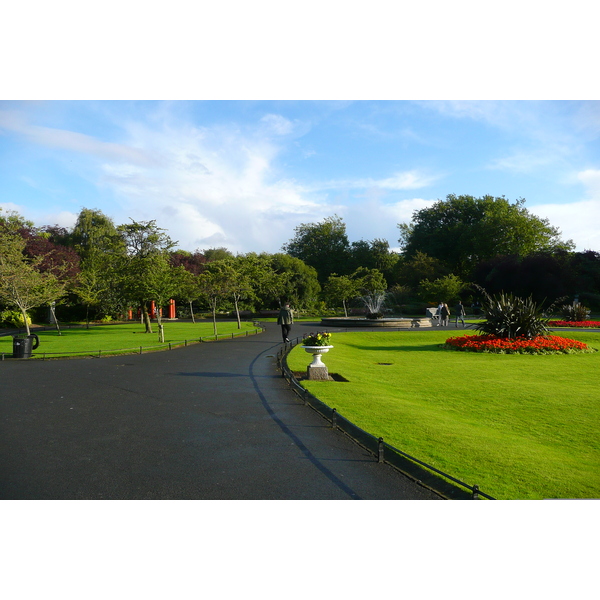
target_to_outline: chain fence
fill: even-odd
[[[253,322],[255,330],[246,330],[242,333],[235,332],[174,341],[166,342],[162,344],[156,344],[149,346],[138,346],[126,348],[105,350],[90,350],[70,352],[32,352],[30,358],[13,360],[27,360],[34,359],[41,360],[61,358],[97,358],[128,354],[140,354],[151,352],[169,350],[180,347],[186,347],[191,344],[219,341],[225,339],[234,339],[237,337],[246,337],[264,332],[265,328],[260,322]],[[4,361],[5,357],[12,359],[13,352],[5,352],[0,355],[0,360]],[[35,329],[36,332],[41,331],[54,330],[54,327],[43,327]],[[79,327],[85,327],[85,325],[70,325],[64,327],[65,329]],[[2,335],[18,335],[17,331]]]
[[[376,457],[379,463],[385,463],[389,464],[413,480],[443,497],[449,499],[484,499],[495,500],[492,496],[481,491],[478,485],[470,485],[432,466],[385,442],[382,437],[377,437],[365,431],[347,419],[334,408],[328,406],[321,401],[300,384],[287,364],[287,356],[294,347],[302,342],[302,338],[298,337],[281,347],[277,355],[277,363],[282,375],[295,393],[306,405],[310,407],[331,423],[331,427],[341,431]]]

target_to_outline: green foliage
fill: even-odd
[[[5,231],[0,231],[0,301],[7,306],[19,309],[23,316],[23,322],[28,334],[30,333],[27,311],[33,308],[48,304],[58,300],[65,295],[66,282],[62,281],[51,271],[43,272],[37,269],[46,256],[41,255],[34,258],[30,258],[24,255],[26,241],[18,234]]]
[[[588,320],[589,316],[590,310],[589,308],[580,303],[576,303],[572,305],[563,305],[561,308],[561,312],[562,318],[566,321],[584,321]]]
[[[213,262],[226,259],[233,258],[233,255],[230,251],[223,247],[219,247],[217,248],[212,248],[203,250],[202,253],[207,262]]]
[[[22,314],[20,311],[12,310],[5,310],[0,313],[0,325],[7,327],[12,327],[21,328],[25,327],[25,322]],[[31,324],[31,319],[27,316],[27,321],[30,326]]]
[[[453,274],[431,281],[427,279],[423,280],[419,287],[419,293],[423,300],[432,304],[435,304],[441,301],[447,303],[452,304],[458,301],[461,296],[461,292],[468,286],[460,278]]]
[[[293,257],[300,259],[308,265],[317,270],[319,282],[325,282],[331,273],[340,273],[345,274],[347,262],[349,258],[349,243],[346,231],[346,225],[340,217],[335,215],[317,223],[304,223],[295,228],[295,237],[282,247],[283,251]]]
[[[286,300],[291,302],[296,309],[311,309],[317,301],[321,290],[321,286],[319,282],[317,270],[307,264],[303,260],[281,253],[277,253],[270,256],[270,262],[271,268],[275,275],[276,280],[280,279],[283,285],[280,289],[281,293],[279,300],[280,306]]]
[[[355,279],[344,275],[339,276],[333,273],[328,279],[324,288],[324,295],[331,306],[339,306],[339,301],[343,305],[345,317],[348,317],[347,304],[348,301],[358,296],[359,292],[360,282]]]
[[[369,295],[373,296],[384,293],[387,288],[387,283],[382,273],[377,269],[371,269],[363,267],[359,267],[351,276],[358,286],[359,292],[364,295]]]
[[[521,336],[530,339],[540,335],[546,335],[549,331],[547,325],[549,318],[543,315],[541,307],[536,304],[532,298],[525,299],[509,294],[501,293],[492,297],[484,289],[479,288],[485,297],[482,305],[487,320],[477,325],[475,329],[485,334],[491,334],[501,338],[514,338]]]
[[[574,248],[573,241],[562,242],[559,229],[550,225],[548,220],[530,214],[524,207],[525,199],[519,199],[513,205],[504,197],[493,197],[488,195],[478,198],[466,195],[458,196],[451,194],[443,201],[438,201],[430,207],[415,212],[410,225],[403,224],[399,226],[401,236],[399,241],[407,257],[414,256],[418,250],[442,261],[464,278],[478,262],[500,255],[526,256],[539,251],[562,249],[569,250]]]

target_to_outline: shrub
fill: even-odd
[[[499,338],[513,338],[522,337],[530,339],[542,335],[547,335],[549,331],[547,325],[549,319],[543,315],[540,307],[533,301],[532,297],[525,299],[517,297],[512,294],[501,293],[492,297],[484,289],[477,286],[484,295],[483,310],[486,316],[486,321],[474,327],[480,332],[493,335]]]
[[[0,313],[0,325],[7,327],[11,327],[22,328],[25,326],[23,317],[21,311],[11,310],[5,310]],[[31,319],[27,317],[28,324],[31,325]]]
[[[591,310],[580,303],[575,303],[572,305],[563,305],[561,308],[561,314],[564,321],[578,322],[579,321],[587,321],[590,311]]]

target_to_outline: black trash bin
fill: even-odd
[[[35,333],[25,337],[13,337],[13,358],[30,358],[32,354],[32,350],[37,348],[39,345],[39,339]]]

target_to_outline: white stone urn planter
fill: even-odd
[[[306,346],[302,346],[307,353],[313,354],[313,361],[309,366],[310,368],[321,367],[327,367],[321,360],[321,355],[326,353],[335,346],[330,345],[326,346]]]

